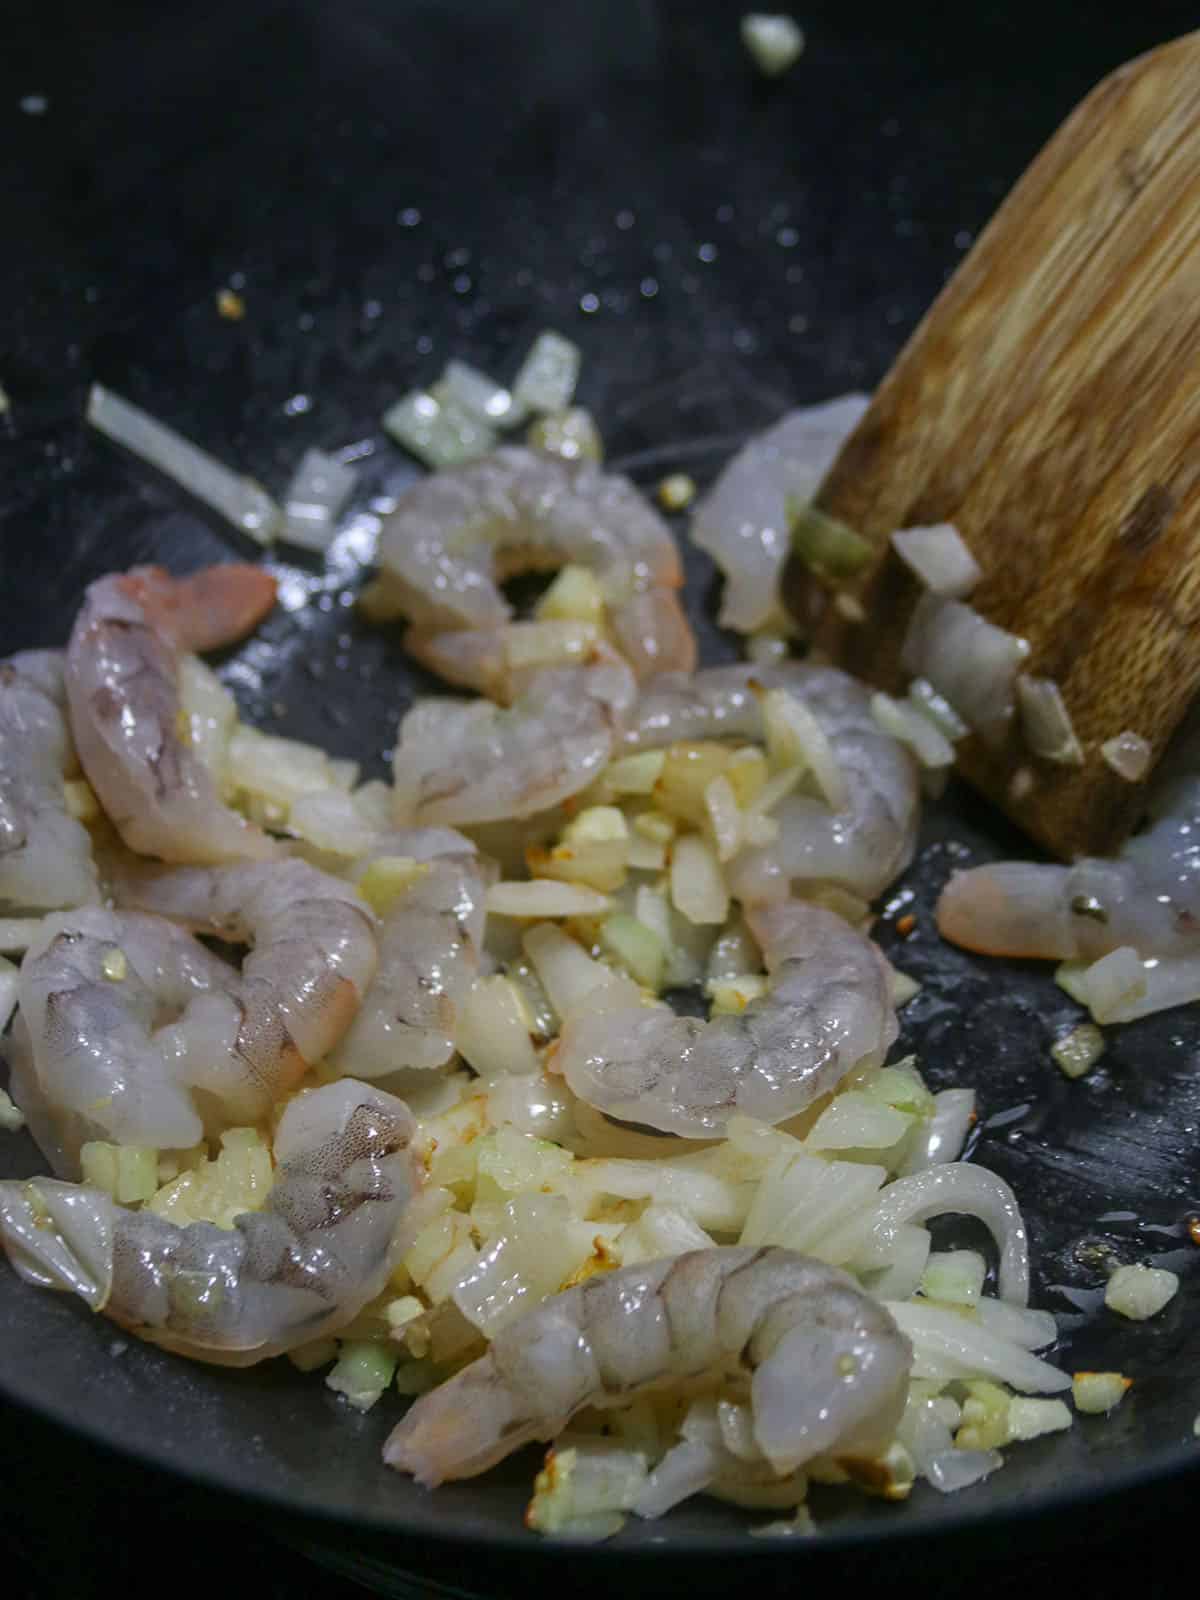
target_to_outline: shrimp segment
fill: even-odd
[[[227,564],[206,568],[186,578],[173,578],[161,568],[147,567],[100,579],[89,587],[67,650],[66,683],[72,729],[83,768],[111,820],[130,849],[167,860],[212,863],[276,857],[280,849],[267,836],[221,803],[207,769],[182,740],[177,661],[182,651],[216,648],[242,637],[272,607],[276,581],[255,565]]]
[[[379,857],[411,857],[425,869],[384,916],[379,937],[379,967],[338,1050],[335,1061],[342,1072],[369,1080],[402,1069],[432,1069],[443,1065],[454,1056],[457,1008],[478,972],[484,929],[484,893],[492,874],[467,838],[451,830],[430,828],[385,835],[356,869]]]
[[[255,1121],[296,1084],[309,1066],[333,1048],[348,1029],[376,971],[377,957],[374,917],[353,886],[297,860],[229,867],[159,868],[134,862],[114,873],[113,888],[122,902],[233,942],[252,943],[234,990],[223,995],[210,994],[193,1001],[179,1041],[188,1078],[218,1098],[225,1113],[235,1121]]]
[[[401,825],[433,823],[455,825],[523,819],[546,810],[589,785],[607,763],[636,690],[629,667],[609,652],[600,651],[590,665],[546,669],[537,673],[513,706],[504,709],[483,701],[428,700],[417,704],[402,720],[394,758],[395,818]]]
[[[72,1290],[91,1306],[138,1336],[193,1359],[238,1366],[251,1364],[341,1328],[383,1288],[395,1263],[403,1214],[420,1178],[411,1151],[414,1122],[402,1100],[345,1079],[298,1097],[283,1112],[275,1137],[276,1180],[262,1212],[241,1214],[230,1231],[205,1222],[179,1226],[149,1211],[127,1211],[99,1189],[43,1179],[0,1182],[0,1240],[18,1274],[38,1286]]]
[[[795,882],[833,882],[871,899],[911,862],[919,817],[919,788],[916,767],[902,744],[882,732],[871,715],[869,690],[839,670],[787,663],[772,667],[743,665],[703,670],[688,678],[673,674],[651,681],[640,699],[626,735],[627,743],[644,749],[679,740],[721,737],[762,738],[761,689],[781,688],[804,703],[821,726],[844,776],[849,798],[844,810],[834,812],[821,798],[794,794],[783,800],[773,812],[781,833],[774,844],[744,851],[729,867],[730,890],[745,902],[786,897]]]
[[[692,670],[697,658],[694,638],[676,593],[684,581],[677,549],[668,528],[627,479],[604,472],[592,462],[573,462],[522,447],[505,447],[468,466],[432,474],[411,488],[385,523],[379,548],[383,577],[374,594],[375,615],[403,615],[423,627],[486,629],[505,623],[512,613],[499,588],[500,581],[522,571],[552,569],[571,562],[592,568],[602,587],[616,640],[640,678],[661,670]]]
[[[62,658],[58,652],[30,651],[0,662],[0,909],[41,910],[80,905],[97,899],[97,878],[89,835],[83,825],[67,813],[63,782],[72,747],[66,722]]]
[[[706,1022],[635,1002],[619,1010],[582,1008],[566,1018],[553,1064],[580,1098],[606,1114],[693,1139],[717,1136],[737,1112],[775,1124],[792,1116],[829,1091],[855,1066],[879,1064],[898,1033],[884,963],[872,943],[833,913],[799,900],[749,907],[746,919],[761,948],[771,981],[768,993],[737,1015],[720,1015]]]
[[[983,953],[1016,957],[1095,960],[1122,946],[1131,946],[1144,956],[1194,956],[1200,953],[1200,779],[1179,779],[1160,789],[1154,801],[1155,820],[1145,831],[1129,839],[1115,859],[1083,858],[1069,866],[1012,861],[994,863],[955,873],[943,891],[936,912],[940,932],[952,942]]]
[[[823,1454],[875,1454],[888,1442],[904,1407],[912,1349],[886,1310],[839,1270],[780,1248],[716,1247],[612,1271],[559,1294],[501,1329],[484,1356],[414,1404],[384,1446],[384,1461],[428,1486],[481,1473],[531,1440],[551,1440],[583,1406],[619,1406],[645,1391],[709,1374],[751,1372],[750,1401],[755,1441],[775,1471],[782,1475]]]

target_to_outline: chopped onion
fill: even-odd
[[[305,453],[284,495],[282,536],[291,544],[315,551],[324,551],[332,540],[338,516],[356,486],[358,475],[354,469],[333,456],[311,447]]]
[[[592,569],[580,565],[569,563],[562,567],[534,606],[534,615],[540,620],[572,621],[589,622],[599,627],[605,622],[606,606],[603,588]]]
[[[560,1141],[572,1136],[576,1131],[572,1097],[561,1079],[539,1072],[532,1074],[505,1074],[492,1080],[487,1099],[488,1121],[496,1127],[507,1125],[538,1139]]]
[[[773,1156],[759,1183],[738,1243],[750,1245],[774,1244],[819,1257],[836,1265],[859,1258],[856,1240],[847,1240],[847,1249],[829,1252],[830,1240],[837,1242],[847,1222],[864,1217],[867,1228],[873,1226],[875,1197],[887,1176],[885,1167],[856,1162],[829,1161],[801,1151]]]
[[[897,1143],[913,1124],[910,1116],[859,1091],[849,1090],[835,1096],[820,1116],[804,1142],[807,1148],[821,1150],[887,1149]]]
[[[1031,751],[1040,758],[1058,764],[1083,765],[1084,756],[1059,687],[1054,680],[1020,674],[1016,680],[1016,696],[1020,712],[1022,733]]]
[[[595,989],[623,985],[626,991],[630,988],[628,981],[600,962],[593,960],[578,943],[552,924],[544,923],[530,928],[523,937],[524,948],[551,1003],[561,1019]]]
[[[1029,1350],[1038,1350],[1054,1343],[1059,1335],[1054,1315],[1048,1311],[1018,1307],[988,1296],[982,1296],[976,1306],[976,1314],[981,1325],[995,1335]]]
[[[425,391],[413,391],[401,398],[382,416],[383,427],[403,446],[432,468],[441,469],[472,462],[489,453],[496,445],[496,435],[488,425],[464,409],[449,394],[440,399]]]
[[[764,728],[769,755],[774,765],[784,771],[797,765],[812,772],[818,787],[832,811],[840,811],[847,805],[849,796],[846,778],[834,754],[828,736],[811,710],[786,690],[772,688],[763,699]]]
[[[711,1248],[715,1242],[680,1206],[651,1202],[636,1221],[625,1226],[615,1243],[622,1265],[631,1265],[642,1261],[659,1259],[697,1249]]]
[[[1004,1465],[1004,1458],[996,1449],[972,1450],[954,1448],[937,1456],[930,1461],[927,1476],[932,1485],[943,1493],[956,1492],[982,1480]]]
[[[980,1299],[986,1276],[986,1261],[978,1252],[967,1250],[930,1253],[920,1285],[920,1293],[928,1299],[971,1307],[975,1306]]]
[[[1131,1320],[1141,1321],[1155,1315],[1171,1301],[1180,1287],[1180,1278],[1172,1271],[1137,1264],[1120,1266],[1110,1276],[1105,1289],[1104,1302],[1106,1307]]]
[[[997,1336],[957,1311],[921,1303],[886,1301],[886,1307],[914,1347],[913,1377],[927,1377],[943,1381],[987,1377],[1028,1393],[1055,1393],[1071,1387],[1070,1376],[1015,1344]]]
[[[708,841],[697,834],[686,834],[677,841],[671,861],[670,878],[672,901],[684,917],[694,924],[719,925],[724,923],[728,914],[729,894],[717,855]]]
[[[944,598],[961,599],[971,592],[982,577],[982,569],[954,526],[948,522],[924,527],[915,527],[892,533],[891,542],[896,552],[927,590]]]
[[[944,696],[968,725],[985,740],[996,744],[1003,736],[1013,715],[1016,676],[1029,654],[1028,642],[993,625],[967,604],[924,593],[914,611],[901,654],[902,665],[915,676],[927,680],[938,693]]]
[[[955,1162],[935,1166],[892,1182],[880,1195],[875,1217],[874,1234],[877,1245],[886,1250],[894,1229],[905,1223],[924,1222],[939,1214],[956,1213],[977,1217],[990,1230],[1000,1249],[999,1283],[1002,1299],[1022,1305],[1028,1301],[1029,1269],[1027,1236],[1017,1201],[1009,1185],[995,1173],[967,1163]]]
[[[880,1299],[908,1299],[917,1291],[931,1250],[931,1236],[925,1227],[906,1223],[896,1230],[890,1241],[890,1260],[887,1266],[872,1273],[870,1280],[871,1292]]]
[[[578,347],[557,333],[545,331],[536,338],[515,379],[512,392],[514,402],[523,412],[548,413],[561,412],[569,406],[577,383],[581,364],[581,353]]]
[[[492,885],[486,892],[486,909],[489,914],[526,918],[551,918],[596,915],[607,912],[611,906],[608,896],[587,887],[558,880],[536,879],[504,881]]]
[[[903,1169],[905,1176],[939,1165],[957,1161],[962,1151],[975,1114],[975,1091],[971,1089],[952,1089],[939,1092],[934,1097],[934,1113],[909,1150]]]
[[[743,845],[742,814],[732,785],[726,774],[719,774],[705,788],[704,797],[710,827],[720,863],[733,859]]]
[[[802,53],[804,46],[803,31],[791,16],[784,14],[746,14],[741,21],[741,35],[744,46],[761,72],[768,77],[778,76],[792,66]]]
[[[137,407],[95,383],[88,394],[87,422],[179,483],[187,491],[211,507],[242,532],[264,545],[273,540],[282,518],[279,508],[261,485],[226,468],[213,457]]]
[[[528,428],[527,441],[531,446],[569,461],[589,460],[601,463],[604,452],[602,436],[590,412],[585,409],[576,407],[540,417]]]
[[[1124,730],[1111,739],[1104,742],[1100,748],[1103,759],[1120,777],[1130,782],[1138,782],[1145,776],[1149,769],[1153,749],[1148,741],[1136,732]]]
[[[447,362],[436,390],[468,414],[491,426],[504,426],[522,420],[509,391],[498,384],[488,375],[456,358]]]
[[[1117,1372],[1097,1372],[1081,1371],[1073,1375],[1073,1402],[1077,1411],[1086,1414],[1107,1414],[1117,1406],[1131,1387],[1133,1380]]]
[[[874,719],[883,732],[910,747],[922,766],[928,769],[946,768],[954,764],[954,750],[949,741],[930,720],[912,705],[892,698],[880,692],[871,695],[871,710]]]
[[[926,679],[918,677],[911,682],[908,689],[908,698],[916,709],[931,722],[949,741],[954,742],[965,737],[969,731],[967,725],[950,704]]]
[[[1084,1076],[1104,1053],[1105,1043],[1100,1029],[1093,1024],[1081,1024],[1052,1046],[1050,1053],[1066,1077],[1074,1079]]]
[[[503,1074],[531,1074],[537,1072],[538,1062],[530,1037],[526,1009],[519,991],[509,978],[501,976],[479,978],[459,1006],[454,1035],[455,1045],[464,1058],[481,1077],[490,1078]]]

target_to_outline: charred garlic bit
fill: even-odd
[[[1124,730],[1113,738],[1104,742],[1100,748],[1102,757],[1111,769],[1128,782],[1138,782],[1148,773],[1152,753],[1150,743],[1140,735],[1130,730]]]
[[[804,47],[803,31],[791,16],[784,14],[747,14],[742,18],[740,31],[744,46],[758,68],[765,76],[776,77],[788,70],[800,56]]]
[[[982,569],[954,526],[945,523],[924,527],[915,527],[895,532],[891,538],[892,547],[927,590],[944,598],[962,599],[972,591],[982,577]]]
[[[1020,715],[1021,730],[1026,743],[1035,756],[1056,764],[1081,766],[1084,761],[1084,754],[1057,683],[1051,678],[1039,678],[1021,674],[1016,678],[1016,694]]]
[[[1015,680],[1031,649],[1026,641],[990,623],[969,605],[924,593],[914,611],[902,651],[901,663],[914,677],[924,679],[986,743],[999,744],[1014,714]]]

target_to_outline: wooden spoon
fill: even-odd
[[[825,479],[815,504],[867,537],[876,548],[870,564],[853,586],[868,620],[847,622],[844,607],[825,606],[813,642],[845,668],[890,691],[904,686],[899,652],[920,587],[888,546],[893,530],[952,521],[985,571],[969,602],[990,621],[1029,640],[1027,672],[1057,681],[1085,755],[1082,767],[1034,760],[1015,725],[1001,748],[989,749],[973,735],[958,746],[960,770],[1029,833],[1061,857],[1109,852],[1125,837],[1142,807],[1144,785],[1118,777],[1099,753],[1101,744],[1126,729],[1142,735],[1157,760],[1200,685],[1200,33],[1191,34],[1121,67],[1089,93],[1028,168],[910,339]],[[792,558],[784,589],[797,616],[811,606],[812,579]]]

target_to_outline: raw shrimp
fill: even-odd
[[[374,616],[404,615],[422,627],[486,629],[505,623],[512,614],[498,584],[515,573],[576,563],[593,569],[603,591],[614,636],[639,677],[666,670],[692,670],[696,659],[695,642],[677,593],[684,579],[678,553],[668,527],[626,478],[605,473],[592,462],[573,462],[523,447],[505,447],[470,465],[430,475],[410,489],[384,524],[379,553],[383,576],[371,595]]]
[[[493,875],[467,838],[449,829],[431,828],[385,834],[367,857],[355,864],[355,877],[373,860],[385,857],[408,857],[423,865],[423,871],[384,915],[380,932],[378,969],[336,1054],[336,1065],[344,1073],[369,1080],[403,1069],[432,1069],[446,1064],[455,1053],[456,1009],[478,972],[484,928],[484,892]]]
[[[690,533],[693,543],[710,554],[727,579],[719,619],[723,626],[747,633],[783,619],[778,581],[789,550],[789,500],[810,501],[844,441],[858,423],[870,402],[864,394],[848,394],[823,404],[790,412],[772,427],[750,441],[727,466],[694,512]]]
[[[483,1357],[415,1403],[384,1444],[384,1461],[428,1486],[481,1473],[533,1439],[551,1440],[583,1406],[621,1406],[642,1392],[710,1374],[749,1372],[754,1442],[781,1476],[823,1455],[874,1456],[886,1446],[904,1408],[912,1349],[886,1310],[839,1270],[781,1248],[717,1247],[615,1270],[560,1293],[501,1329]]]
[[[667,675],[652,681],[642,694],[626,735],[626,743],[645,748],[683,740],[728,736],[762,738],[761,690],[779,687],[803,702],[817,720],[846,779],[848,806],[836,813],[821,799],[800,793],[786,797],[773,811],[781,832],[772,845],[745,850],[729,865],[728,880],[733,893],[745,902],[785,897],[794,883],[834,883],[871,899],[911,862],[919,816],[919,785],[916,767],[906,748],[879,728],[870,711],[870,691],[842,671],[792,662],[764,668],[750,664],[701,670],[690,677]]]
[[[209,567],[184,578],[174,578],[159,567],[144,567],[100,579],[89,587],[67,651],[66,682],[72,728],[82,766],[111,821],[131,850],[173,861],[212,863],[275,857],[280,848],[261,831],[221,804],[208,771],[182,738],[177,658],[183,651],[212,649],[244,637],[273,605],[276,581],[256,565],[228,564]]]
[[[879,1064],[898,1033],[888,979],[880,953],[869,940],[832,912],[797,899],[749,907],[746,920],[761,948],[771,982],[766,994],[735,1015],[719,1015],[706,1022],[678,1015],[664,1006],[606,1004],[604,997],[567,1015],[552,1064],[582,1100],[611,1116],[692,1138],[719,1136],[731,1116],[739,1112],[774,1124],[793,1116],[833,1088],[853,1067]]]
[[[115,870],[110,881],[119,901],[231,942],[252,944],[231,993],[205,995],[194,1000],[176,1034],[186,1079],[216,1099],[225,1115],[237,1122],[257,1120],[339,1041],[351,1023],[377,967],[376,919],[353,886],[294,859],[223,867],[157,867],[133,861]]]
[[[38,910],[75,906],[97,899],[97,878],[88,831],[67,813],[63,777],[74,754],[66,722],[62,657],[58,652],[29,651],[0,662],[0,909]]]
[[[144,1339],[194,1359],[243,1367],[341,1328],[383,1289],[403,1245],[401,1221],[420,1179],[410,1148],[415,1124],[403,1102],[372,1087],[345,1080],[299,1095],[283,1112],[274,1140],[275,1180],[262,1212],[241,1214],[229,1231],[204,1222],[181,1226],[150,1212],[127,1210],[99,1189],[45,1179],[0,1182],[0,1240],[19,1274],[38,1286],[72,1290],[92,1308]]]
[[[418,703],[402,720],[394,758],[395,818],[400,825],[435,823],[457,825],[526,818],[547,810],[586,787],[606,765],[637,690],[629,666],[609,652],[600,651],[595,662],[586,666],[549,668],[537,674],[512,708],[499,708],[487,701],[428,700]]]
[[[1159,789],[1152,802],[1153,823],[1128,841],[1115,859],[1084,858],[1069,866],[1017,861],[999,862],[955,873],[940,896],[936,914],[940,933],[955,943],[984,953],[1020,957],[1094,960],[1121,946],[1132,946],[1142,957],[1200,955],[1200,776],[1174,780]]]

